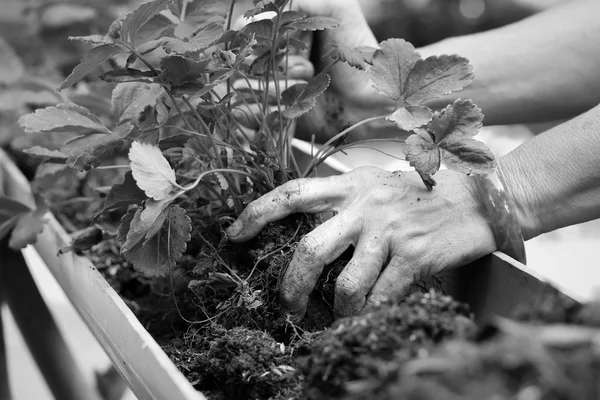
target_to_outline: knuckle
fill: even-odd
[[[362,286],[358,280],[353,276],[341,274],[336,281],[335,292],[335,297],[341,297],[347,299],[351,299],[360,297],[363,291]]]
[[[288,283],[282,284],[279,290],[279,300],[282,306],[293,311],[297,311],[299,307],[301,301],[301,297],[302,291],[299,285],[293,282],[286,282]]]
[[[285,205],[285,207],[291,211],[296,211],[300,206],[302,202],[304,190],[305,185],[302,179],[297,179],[286,182],[278,188],[279,195]]]
[[[323,246],[323,241],[313,233],[309,233],[302,238],[299,242],[296,249],[294,257],[296,261],[302,264],[314,264],[320,262],[321,256],[319,251]]]
[[[391,187],[382,185],[377,185],[372,187],[367,194],[367,198],[370,203],[374,205],[383,205],[397,200],[397,193],[394,192],[394,190],[391,190]]]

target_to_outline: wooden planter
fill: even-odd
[[[48,214],[48,224],[34,246],[37,251],[91,331],[109,356],[138,399],[173,400],[195,400],[206,399],[203,395],[195,390],[141,324],[123,301],[88,259],[71,253],[59,255],[58,250],[70,244],[70,237],[53,216]],[[470,304],[478,319],[488,318],[494,315],[507,316],[516,305],[526,302],[531,302],[546,292],[559,290],[540,276],[536,276],[531,270],[498,251],[468,266],[447,272],[444,281],[450,294]],[[30,184],[4,152],[0,151],[0,180],[9,196],[32,204]]]

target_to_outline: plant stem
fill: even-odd
[[[315,168],[325,160],[331,154],[327,154],[331,151],[333,143],[342,138],[353,130],[363,125],[376,121],[385,119],[387,115],[383,116],[379,116],[373,117],[360,121],[339,133],[328,140],[321,148],[316,154],[311,161],[311,162],[302,175],[302,177],[306,177],[313,172],[314,168]]]
[[[230,6],[229,8],[227,21],[226,28],[226,32],[230,30],[231,30],[232,20],[233,16],[233,12],[235,7],[236,0],[231,0]],[[227,93],[229,93],[231,89],[231,82],[229,78],[228,78],[226,83],[227,87]],[[225,42],[225,51],[229,50],[229,42]]]

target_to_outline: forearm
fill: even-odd
[[[506,181],[508,191],[513,198],[523,230],[526,239],[566,226],[594,219],[600,218],[600,104],[591,110],[530,140],[500,159],[500,165]]]
[[[600,18],[600,0],[576,0],[555,7],[516,23],[497,29],[477,34],[447,39],[419,50],[424,56],[455,53],[468,58],[474,67],[475,81],[467,88],[431,105],[439,109],[457,98],[471,98],[485,113],[485,123],[489,125],[549,121],[574,117],[600,103]]]

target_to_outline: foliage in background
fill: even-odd
[[[128,168],[123,181],[106,192],[104,207],[97,215],[98,220],[107,213],[120,212],[123,216],[117,234],[123,255],[140,271],[150,276],[167,274],[185,252],[193,228],[191,219],[203,229],[224,226],[252,200],[290,179],[312,175],[316,167],[329,156],[352,146],[364,145],[364,141],[345,144],[344,140],[353,129],[374,119],[387,119],[403,130],[416,132],[407,140],[407,158],[418,171],[429,189],[436,183],[432,177],[443,162],[447,167],[471,174],[485,174],[494,169],[493,156],[485,147],[471,138],[481,126],[483,115],[473,103],[460,100],[438,113],[427,107],[427,101],[461,89],[472,81],[472,69],[467,60],[458,56],[433,56],[423,60],[411,44],[401,39],[383,41],[379,49],[353,48],[332,44],[326,68],[306,83],[287,87],[285,80],[287,54],[306,47],[297,37],[298,32],[335,29],[340,23],[332,18],[312,17],[288,9],[288,0],[254,1],[254,7],[244,15],[249,18],[261,16],[238,30],[231,29],[231,16],[235,1],[228,4],[217,0],[175,1],[155,0],[144,4],[114,21],[106,34],[71,38],[96,45],[61,85],[62,90],[75,85],[107,60],[114,60],[114,67],[99,77],[114,85],[108,114],[96,115],[90,108],[70,102],[63,102],[21,117],[19,123],[28,133],[50,137],[51,146],[42,143],[27,150],[29,154],[40,157],[58,166],[52,172],[39,177],[46,187],[55,177],[72,170],[83,172],[96,168]],[[292,153],[291,140],[294,133],[294,121],[315,107],[315,101],[329,86],[328,70],[339,61],[367,70],[376,88],[396,103],[395,111],[359,123],[341,132],[322,146],[304,171],[300,171]],[[244,112],[257,121],[258,129],[251,130],[241,125],[236,116]],[[114,158],[127,152],[129,165],[115,165]]]

